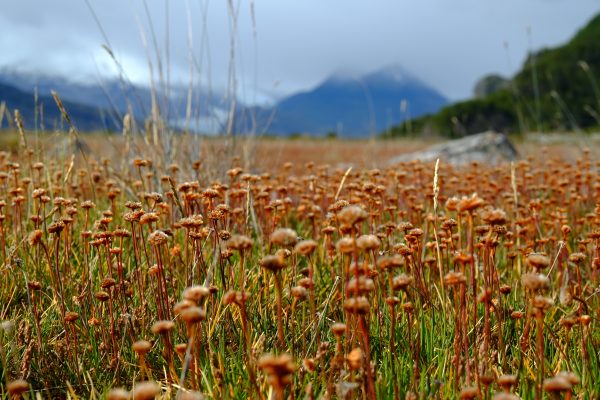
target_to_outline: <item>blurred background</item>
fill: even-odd
[[[596,0],[458,0],[401,1],[315,0],[179,0],[109,0],[51,1],[23,0],[4,4],[0,19],[0,98],[3,114],[2,127],[10,127],[12,110],[19,109],[28,127],[43,130],[57,129],[64,123],[49,94],[53,89],[60,95],[80,130],[121,132],[123,117],[129,113],[141,128],[149,119],[171,130],[206,134],[339,137],[462,136],[490,129],[510,133],[595,130],[600,124],[600,95],[597,82],[600,72],[600,3]]]

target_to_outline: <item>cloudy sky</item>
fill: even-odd
[[[491,71],[509,76],[520,67],[529,50],[563,43],[600,10],[600,0],[160,0],[9,0],[3,2],[0,17],[0,65],[34,72],[57,73],[79,80],[107,77],[116,73],[116,65],[102,46],[108,45],[128,77],[135,82],[147,83],[151,64],[154,75],[158,74],[157,58],[162,60],[164,76],[169,72],[172,81],[188,82],[191,68],[194,81],[226,88],[229,77],[235,77],[238,95],[247,102],[263,99],[264,95],[279,96],[314,86],[335,71],[368,72],[390,64],[399,64],[453,100],[468,98],[477,79]]]

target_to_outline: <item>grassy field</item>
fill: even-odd
[[[414,141],[242,140],[175,138],[167,152],[144,141],[97,135],[84,138],[81,145],[63,135],[44,137],[5,135],[0,160],[0,366],[1,398],[226,399],[370,399],[473,398],[486,399],[599,398],[600,369],[600,166],[597,141],[588,138],[583,149],[581,138],[542,145],[536,140],[518,141],[521,159],[513,164],[455,166],[415,162],[391,166],[385,160],[428,144]]]

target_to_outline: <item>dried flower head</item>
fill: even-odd
[[[130,393],[126,390],[122,388],[112,388],[108,393],[106,398],[108,399],[106,400],[129,400],[131,396],[130,397]]]
[[[271,271],[276,272],[286,267],[285,261],[280,256],[274,255],[269,255],[262,258],[259,263],[261,267]]]
[[[357,370],[361,368],[362,367],[363,359],[363,353],[361,349],[359,348],[354,348],[354,349],[350,351],[346,358],[348,365],[351,370]]]
[[[555,377],[544,379],[543,386],[544,391],[549,392],[564,392],[572,390],[572,385],[565,377],[561,376],[555,376]]]
[[[413,282],[413,277],[406,274],[402,273],[393,278],[392,285],[392,287],[394,291],[402,290],[406,290]]]
[[[167,320],[161,320],[154,323],[151,328],[151,331],[156,334],[165,335],[169,333],[174,327],[175,325],[173,321]]]
[[[358,248],[364,251],[373,251],[378,250],[381,244],[379,239],[374,235],[362,235],[356,240],[356,244]]]
[[[308,256],[313,253],[313,252],[316,248],[318,244],[316,241],[312,240],[304,240],[297,243],[294,249],[294,252],[300,254],[304,256]]]
[[[460,399],[474,399],[478,397],[479,393],[479,391],[477,387],[465,387],[460,391],[459,395]]]
[[[348,237],[344,237],[340,239],[337,241],[336,246],[337,251],[344,254],[348,254],[353,252],[354,250],[354,242],[352,238]]]
[[[271,385],[277,387],[283,387],[289,385],[291,382],[291,375],[295,370],[295,366],[290,355],[284,354],[277,356],[269,354],[262,356],[259,360],[258,365],[268,376],[268,380]]]
[[[205,310],[201,307],[196,306],[192,306],[187,308],[182,311],[180,315],[182,320],[187,324],[193,324],[198,323],[206,319],[206,314]]]
[[[346,328],[346,324],[342,323],[334,323],[331,328],[331,330],[334,335],[339,337],[340,336],[344,335],[347,327]]]
[[[344,309],[348,312],[352,314],[368,314],[370,306],[368,299],[363,296],[359,297],[350,297],[344,301]]]
[[[18,379],[12,381],[7,384],[6,388],[8,392],[11,396],[18,397],[29,390],[29,383],[26,381],[22,379]]]
[[[39,243],[43,235],[43,234],[42,230],[38,229],[31,232],[28,237],[28,242],[29,246],[34,246]]]
[[[246,250],[251,248],[253,244],[253,240],[248,237],[243,235],[232,235],[227,244],[228,247],[235,250],[240,251]]]
[[[133,400],[153,400],[159,395],[160,391],[160,386],[156,382],[152,381],[145,381],[136,383],[132,391],[131,396]]]
[[[153,246],[159,246],[167,242],[168,240],[168,236],[164,232],[160,230],[156,230],[148,236],[148,243]]]
[[[479,197],[477,193],[473,193],[470,197],[462,197],[458,202],[456,206],[456,210],[460,212],[470,212],[478,208],[484,204],[484,200]],[[447,206],[448,208],[448,203]]]
[[[466,278],[462,272],[458,271],[449,271],[444,277],[444,284],[447,286],[451,286],[465,284],[466,282]]]
[[[531,253],[527,255],[526,260],[527,264],[536,270],[538,270],[546,268],[550,265],[550,259],[546,254],[542,253]]]
[[[132,348],[134,352],[141,355],[145,354],[149,352],[152,346],[151,343],[145,340],[138,340],[132,344]]]
[[[349,205],[340,210],[337,214],[337,218],[341,225],[348,227],[351,227],[360,222],[364,221],[368,217],[368,213],[362,208],[356,205]]]
[[[549,279],[546,275],[537,273],[526,273],[521,276],[521,282],[524,287],[532,291],[534,291],[547,288],[549,285]]]
[[[205,297],[211,293],[207,287],[199,285],[195,285],[185,289],[183,293],[183,298],[186,300],[192,301],[197,304]]]
[[[288,228],[279,228],[274,231],[270,236],[270,242],[277,245],[281,246],[286,247],[294,246],[298,240],[298,236],[296,232],[292,229]]]

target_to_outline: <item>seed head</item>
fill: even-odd
[[[507,218],[506,213],[500,209],[490,209],[483,212],[481,216],[484,222],[493,226],[502,225],[506,224]]]
[[[477,387],[466,387],[461,390],[459,395],[460,399],[475,399],[478,395],[478,391]]]
[[[136,383],[131,396],[133,400],[152,400],[156,398],[159,394],[160,390],[160,386],[156,382],[150,381],[145,381],[143,382]]]
[[[205,396],[201,393],[197,391],[184,391],[179,394],[180,400],[204,400]]]
[[[484,204],[484,201],[476,193],[472,193],[471,197],[462,197],[456,206],[456,210],[460,212],[470,212],[478,208]],[[448,207],[448,203],[446,206]]]
[[[79,314],[75,312],[70,311],[65,314],[65,321],[69,323],[73,323],[77,321],[79,318]]]
[[[343,254],[348,254],[353,252],[354,250],[354,242],[352,238],[346,237],[341,238],[337,241],[336,246],[337,251]]]
[[[544,311],[550,308],[554,303],[552,299],[553,298],[537,295],[539,296],[535,296],[532,303],[535,308],[541,311]]]
[[[202,194],[203,197],[206,198],[210,199],[215,198],[219,196],[219,192],[216,190],[211,188],[207,188]]]
[[[580,380],[578,376],[574,373],[569,371],[562,371],[557,374],[558,378],[559,377],[565,378],[571,385],[575,386],[579,384]]]
[[[581,315],[583,316],[579,317],[579,322],[580,320],[581,325],[586,326],[588,326],[591,322],[592,319],[591,316],[586,314],[587,315]]]
[[[189,300],[184,299],[173,306],[173,310],[176,315],[180,315],[185,309],[196,306],[197,304],[196,302]]]
[[[114,286],[115,286],[116,282],[115,279],[108,277],[106,278],[104,278],[101,283],[101,287],[104,289],[108,289]]]
[[[295,366],[290,355],[286,354],[283,354],[279,356],[274,356],[270,354],[262,356],[259,360],[258,365],[268,376],[268,380],[271,385],[281,387],[285,386],[291,383],[291,375],[295,370]]]
[[[531,254],[527,255],[526,262],[527,264],[536,270],[538,270],[546,268],[550,265],[550,258],[546,255],[543,253],[529,253]]]
[[[132,346],[133,351],[139,355],[141,355],[145,354],[149,352],[152,346],[151,343],[145,340],[140,340],[133,343]]]
[[[60,234],[65,227],[65,223],[61,220],[51,223],[47,228],[49,233],[54,234]]]
[[[381,244],[379,239],[374,235],[361,235],[356,241],[356,243],[357,247],[363,251],[373,251],[378,250]]]
[[[139,219],[139,220],[142,225],[147,224],[149,224],[155,222],[159,220],[159,217],[157,213],[153,212],[150,212],[146,213],[141,213]]]
[[[569,258],[569,262],[570,261],[578,265],[579,265],[584,261],[586,257],[584,253],[581,253],[577,252],[579,253],[574,253],[570,254]]]
[[[355,348],[347,355],[346,359],[351,370],[357,370],[361,368],[363,361],[363,353],[361,349],[359,348]]]
[[[269,255],[262,258],[259,263],[261,267],[271,271],[276,272],[286,267],[284,260],[280,257],[276,255]]]
[[[507,285],[501,285],[499,288],[500,293],[505,295],[509,294],[512,290],[511,286]]]
[[[339,337],[345,334],[346,328],[346,324],[342,323],[334,323],[331,328],[332,333],[336,336]]]
[[[547,288],[549,285],[549,279],[546,275],[537,273],[526,273],[521,276],[521,282],[523,286],[529,290],[534,291]]]
[[[157,247],[167,242],[168,241],[168,237],[163,231],[157,230],[155,231],[149,235],[148,239],[148,243],[153,246],[157,246]]]
[[[40,242],[43,235],[43,231],[38,229],[31,232],[28,237],[28,242],[29,246],[34,246]]]
[[[183,227],[188,229],[200,227],[203,223],[203,219],[202,215],[198,214],[183,218],[179,220],[179,224]]]
[[[101,302],[105,302],[105,301],[109,300],[110,296],[107,292],[103,291],[99,291],[95,293],[95,298]]]
[[[403,259],[398,255],[394,256],[389,257],[391,256],[382,257],[378,259],[377,264],[378,268],[382,270],[389,270],[403,265]]]
[[[249,296],[247,292],[230,290],[223,297],[223,301],[225,304],[229,304],[234,303],[239,306],[241,306],[248,300]],[[293,293],[293,289],[292,287],[292,291]]]
[[[519,399],[521,398],[514,394],[505,392],[500,392],[493,395],[492,400],[521,400]]]
[[[107,400],[129,400],[130,398],[130,393],[126,390],[122,388],[113,388],[108,392],[107,396]]]
[[[301,286],[295,286],[291,288],[291,293],[293,297],[299,300],[303,300],[307,297],[308,293],[307,289],[305,287]]]
[[[21,396],[21,395],[29,390],[29,383],[26,381],[22,379],[19,379],[12,381],[7,384],[6,388],[9,394],[16,397]]]
[[[169,320],[162,320],[154,323],[151,328],[151,331],[156,334],[165,335],[169,333],[174,327],[175,323]]]
[[[362,208],[356,205],[349,205],[340,210],[337,214],[337,218],[341,225],[347,227],[351,227],[367,219],[368,213]]]
[[[506,375],[502,375],[497,378],[497,385],[506,390],[510,390],[511,387],[516,386],[517,382],[517,378],[516,375],[512,375],[504,374]]]
[[[316,241],[312,240],[304,240],[297,243],[294,249],[294,252],[300,254],[304,256],[309,256],[316,249],[317,245],[318,245]]]
[[[413,280],[413,277],[408,275],[404,273],[402,273],[397,276],[393,278],[392,285],[393,290],[395,291],[402,290],[406,290],[408,286],[412,284]]]
[[[365,314],[369,312],[370,305],[368,299],[363,296],[358,297],[350,297],[344,301],[344,309],[348,312],[354,314]]]
[[[358,277],[354,277],[350,280],[346,286],[347,292],[352,295],[358,295],[365,294],[374,290],[375,288],[373,280],[364,276],[360,276]]]
[[[184,309],[181,313],[181,317],[183,321],[187,324],[194,324],[200,322],[206,318],[206,313],[204,309],[200,307],[194,306]]]
[[[298,239],[298,235],[293,229],[287,228],[279,228],[273,232],[270,236],[270,242],[277,245],[285,247],[289,247],[295,245]]]
[[[183,293],[183,298],[186,300],[192,301],[198,304],[200,300],[209,295],[211,293],[207,287],[199,285],[195,285],[185,289]]]
[[[248,237],[243,235],[232,235],[227,244],[228,247],[235,250],[240,251],[246,250],[251,248],[253,244],[253,240]]]
[[[466,278],[462,272],[458,271],[449,271],[444,277],[444,284],[447,286],[451,286],[465,284],[466,282]]]
[[[543,386],[544,391],[549,392],[564,392],[568,391],[572,389],[572,385],[565,377],[561,376],[555,376],[555,377],[544,379]]]

